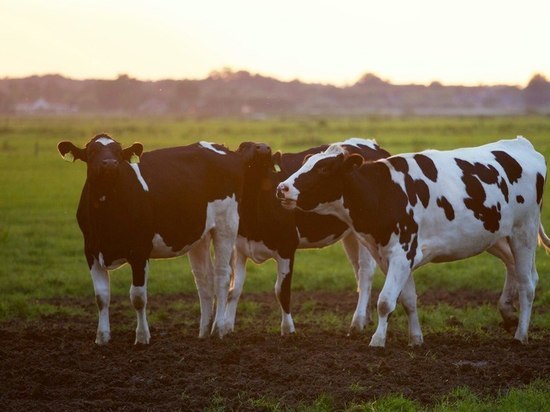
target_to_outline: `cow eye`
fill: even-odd
[[[100,150],[96,147],[91,147],[89,150],[89,155],[92,156],[96,155],[99,151]]]
[[[325,175],[329,174],[330,170],[327,166],[322,166],[318,168],[318,173],[321,175]]]

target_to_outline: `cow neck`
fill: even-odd
[[[110,182],[96,182],[89,179],[87,185],[90,205],[92,211],[108,210],[110,214],[114,212],[113,208],[128,208],[136,199],[136,195],[141,191],[140,185],[135,175],[127,163],[121,163],[118,175]]]
[[[111,203],[116,196],[117,190],[117,181],[108,184],[88,180],[88,186],[89,200],[92,204],[93,208],[96,209],[102,205],[106,203]]]
[[[371,235],[377,240],[382,240],[381,232],[384,231],[385,222],[384,215],[385,211],[381,209],[380,202],[384,195],[385,187],[388,183],[389,172],[386,166],[378,162],[367,163],[344,176],[343,193],[343,199],[344,207],[348,210],[354,229],[359,233]]]
[[[243,225],[250,229],[260,224],[261,216],[266,208],[266,204],[270,199],[274,197],[271,172],[267,168],[257,167],[259,168],[247,168],[245,175],[242,199],[241,200],[242,205],[241,210],[242,221]]]

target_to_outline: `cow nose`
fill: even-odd
[[[256,151],[260,154],[270,154],[271,150],[270,146],[269,146],[265,144],[257,144],[256,147]]]
[[[102,161],[102,167],[106,169],[113,169],[117,167],[118,165],[118,160],[114,159],[105,159],[103,160]]]
[[[289,191],[289,187],[285,184],[280,184],[277,188],[277,198],[282,199],[286,198],[285,197],[285,194]]]

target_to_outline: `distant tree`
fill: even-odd
[[[525,101],[527,109],[534,112],[543,111],[548,111],[550,108],[550,84],[542,74],[535,74],[531,79],[524,91]]]
[[[216,70],[209,73],[209,79],[216,80],[222,80],[226,81],[237,80],[247,80],[253,77],[250,72],[243,70],[235,71],[229,67],[225,67],[220,70]],[[263,76],[255,75],[254,77],[261,78]]]
[[[172,112],[179,112],[187,110],[195,104],[199,96],[199,87],[197,81],[187,80],[183,80],[177,82],[174,86],[173,94],[169,102],[169,107]]]
[[[13,101],[8,94],[4,93],[0,91],[0,113],[5,114],[9,114],[14,112],[14,103]]]
[[[141,87],[143,83],[122,73],[116,80],[99,80],[96,84],[96,94],[100,110],[129,111],[135,110],[141,102]]]
[[[356,85],[375,86],[383,86],[389,83],[383,80],[379,77],[374,74],[369,72],[362,75],[360,79],[356,82]]]
[[[220,70],[215,70],[211,72],[210,72],[208,77],[213,80],[226,80],[231,78],[236,73],[229,67],[225,67]]]

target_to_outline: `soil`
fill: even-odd
[[[194,295],[150,296],[149,312],[153,313],[165,308],[167,314],[150,323],[152,338],[149,346],[133,346],[135,320],[128,299],[114,296],[111,308],[112,341],[108,346],[98,347],[93,343],[97,319],[93,298],[88,302],[69,298],[46,301],[64,307],[81,307],[86,316],[45,316],[33,322],[13,320],[0,325],[0,402],[2,410],[199,410],[223,406],[229,409],[257,410],[268,404],[288,408],[311,405],[324,393],[334,409],[342,409],[354,403],[371,401],[389,394],[401,394],[422,404],[431,404],[457,387],[466,386],[479,395],[499,395],[511,388],[527,384],[538,378],[548,378],[550,371],[550,331],[531,329],[536,335],[527,346],[516,343],[508,332],[496,325],[488,325],[486,333],[475,334],[460,330],[460,320],[449,319],[453,332],[425,334],[425,344],[418,348],[408,347],[406,332],[392,332],[392,322],[385,350],[369,348],[368,343],[374,327],[370,326],[365,336],[347,337],[347,324],[331,329],[316,323],[311,313],[301,323],[300,309],[305,302],[316,301],[315,314],[331,313],[347,321],[354,308],[356,295],[352,293],[295,292],[293,297],[297,334],[283,339],[275,331],[279,322],[278,308],[272,294],[247,294],[243,299],[256,304],[254,313],[239,314],[235,333],[223,339],[198,340],[198,311],[180,309],[194,306],[199,299]],[[427,306],[443,302],[456,308],[497,302],[498,294],[476,291],[434,291],[419,297],[420,306]]]

